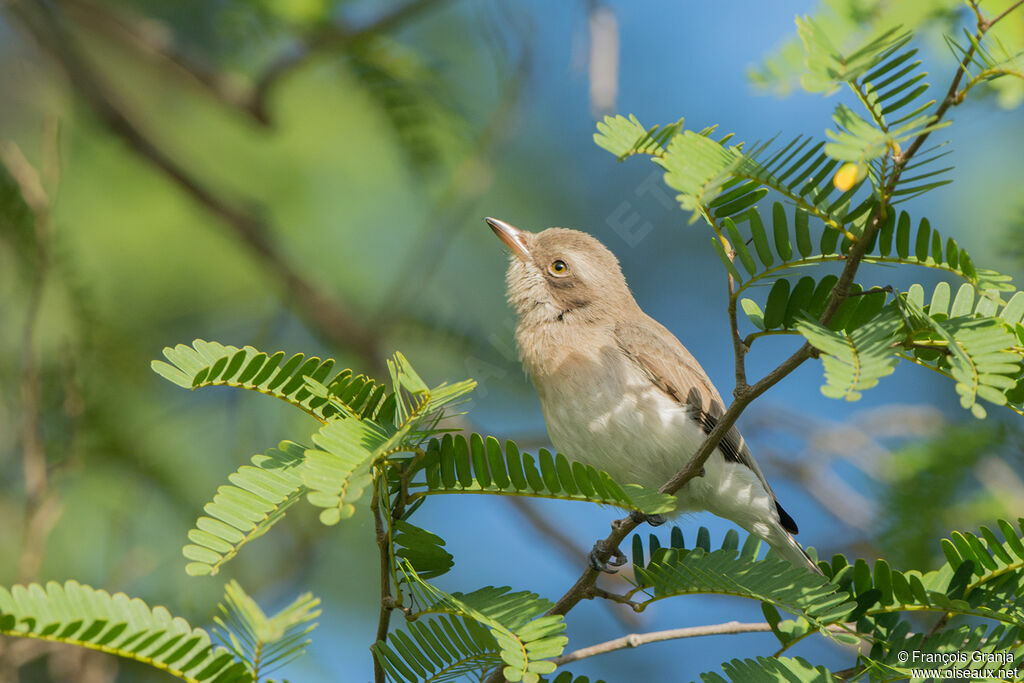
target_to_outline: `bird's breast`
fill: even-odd
[[[704,435],[698,424],[690,417],[688,409],[654,385],[638,366],[614,344],[598,345],[596,352],[566,351],[561,362],[538,370],[530,369],[541,402],[549,435],[556,449],[570,458],[609,472],[619,483],[637,483],[654,488],[668,480],[700,445]]]

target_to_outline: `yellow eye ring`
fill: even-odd
[[[567,272],[568,268],[565,262],[561,260],[555,260],[549,267],[550,272],[555,275],[563,275]]]

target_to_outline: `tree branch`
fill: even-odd
[[[554,663],[559,666],[590,657],[619,650],[638,647],[650,643],[711,635],[736,634],[754,632],[771,632],[770,626],[766,622],[746,623],[732,621],[720,624],[672,629],[638,634],[630,634],[602,643],[579,649],[554,659]]]
[[[251,97],[251,90],[241,77],[223,73],[210,68],[177,47],[171,28],[151,16],[137,16],[127,8],[114,11],[103,3],[92,0],[60,0],[68,15],[77,24],[122,46],[138,56],[156,62],[167,71],[201,88],[215,99],[227,106],[247,113]]]

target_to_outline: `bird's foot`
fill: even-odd
[[[654,527],[659,526],[666,523],[667,519],[664,515],[658,514],[645,514],[634,510],[630,512],[630,516],[635,523],[640,524],[645,522]]]
[[[608,550],[604,541],[600,540],[595,543],[588,557],[589,565],[594,569],[600,572],[613,574],[617,572],[619,568],[627,562],[627,558],[623,552],[617,548],[610,551]],[[610,555],[607,561],[601,560],[601,555]]]

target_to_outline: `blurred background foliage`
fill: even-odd
[[[328,356],[380,378],[382,358],[400,348],[429,381],[479,379],[470,420],[479,428],[533,446],[546,442],[537,402],[514,357],[511,315],[502,301],[504,253],[479,218],[493,214],[530,230],[558,224],[590,230],[618,254],[638,300],[691,348],[722,387],[731,375],[724,283],[703,231],[685,226],[685,217],[646,165],[616,165],[590,143],[595,115],[632,111],[646,121],[671,121],[685,113],[690,128],[717,123],[745,140],[823,131],[833,102],[799,92],[800,62],[792,14],[813,13],[824,25],[915,28],[938,95],[952,76],[953,61],[941,37],[975,21],[968,6],[952,0],[836,0],[789,3],[568,2],[299,0],[7,0],[0,14],[0,537],[0,583],[71,578],[166,605],[198,624],[208,623],[225,579],[234,577],[271,609],[307,588],[323,598],[325,615],[308,657],[286,672],[294,681],[363,680],[369,677],[376,563],[368,514],[326,530],[301,508],[231,565],[228,578],[188,579],[180,552],[186,532],[229,471],[283,438],[303,439],[315,426],[287,407],[230,391],[186,395],[148,371],[164,346],[199,338]],[[820,368],[809,364],[758,403],[740,423],[801,529],[805,545],[887,559],[900,568],[934,566],[940,534],[1024,513],[1022,435],[1007,413],[977,422],[959,409],[950,385],[906,367],[852,407],[820,397]],[[958,240],[983,264],[1021,277],[1024,157],[1024,80],[997,80],[988,97],[957,109],[950,130],[957,181],[912,208]],[[577,506],[461,498],[437,503],[423,523],[446,536],[458,562],[449,586],[508,584],[554,597],[562,593],[613,513]],[[770,635],[752,634],[700,642],[678,641],[582,663],[575,671],[630,681],[676,661],[680,677],[692,676],[743,650],[757,655],[771,647]],[[0,639],[0,680],[47,681],[159,680],[159,676],[92,654]],[[709,597],[691,600],[685,616],[654,610],[641,618],[588,604],[568,618],[576,647],[632,631],[760,617],[757,607]],[[994,32],[1012,45],[1024,41],[1024,12],[1016,12]],[[773,367],[791,342],[781,341],[749,359],[753,372]],[[806,642],[795,652],[828,664],[832,645]],[[898,285],[884,269],[865,269],[868,279]],[[984,0],[982,10],[994,16],[1010,2]],[[699,517],[688,523],[728,528],[724,521]]]

